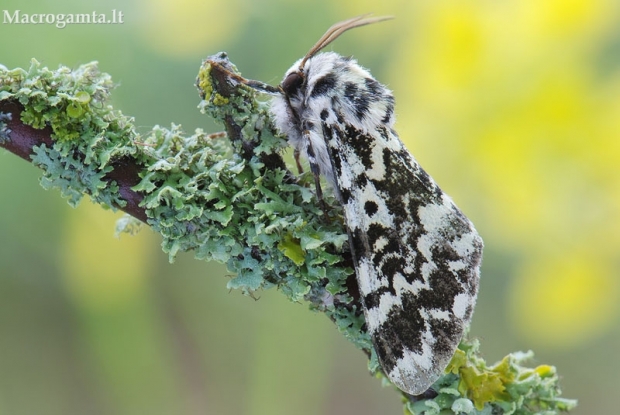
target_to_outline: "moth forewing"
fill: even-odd
[[[452,202],[420,167],[392,130],[380,129],[375,133],[355,133],[347,126],[330,125],[324,128],[330,135],[328,149],[334,162],[334,176],[342,198],[367,325],[381,364],[386,374],[399,388],[413,395],[422,393],[439,377],[451,358],[471,318],[478,287],[478,270],[481,258],[482,242],[472,225]],[[359,166],[365,166],[361,173]]]

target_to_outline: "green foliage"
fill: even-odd
[[[283,166],[273,161],[287,145],[286,140],[278,135],[269,116],[268,105],[257,100],[253,90],[238,84],[232,96],[225,96],[215,91],[209,61],[200,68],[197,84],[204,99],[199,106],[201,111],[228,125],[234,124],[234,137],[214,138],[199,129],[188,137],[177,124],[168,129],[157,126],[140,138],[135,131],[131,119],[112,109],[107,102],[112,84],[109,76],[98,72],[96,63],[85,64],[74,71],[64,67],[52,72],[33,61],[29,70],[0,68],[0,100],[17,100],[24,106],[22,121],[37,128],[51,126],[54,143],[52,149],[44,145],[34,149],[33,162],[43,169],[42,185],[47,188],[58,187],[72,205],[76,205],[84,193],[105,206],[122,206],[116,183],[103,179],[117,160],[128,160],[141,167],[141,181],[134,189],[142,194],[149,225],[163,236],[162,246],[172,262],[178,252],[193,251],[197,259],[225,263],[234,276],[227,285],[250,296],[260,289],[276,287],[293,302],[307,302],[312,310],[324,312],[347,339],[369,356],[369,370],[388,384],[382,373],[365,326],[363,314],[348,291],[347,280],[355,274],[347,259],[348,245],[340,206],[327,188],[324,196],[331,216],[328,221],[314,198],[311,174],[296,177]],[[559,398],[558,377],[554,368],[544,365],[531,370],[520,365],[533,354],[514,353],[490,368],[479,356],[477,342],[463,342],[443,376],[432,387],[439,393],[434,398],[416,399],[402,394],[406,412],[413,414],[552,414],[573,408],[576,402]],[[117,225],[117,232],[135,232],[139,227],[134,219],[125,218]]]

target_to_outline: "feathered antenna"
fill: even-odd
[[[343,21],[339,22],[331,26],[326,32],[307,53],[299,66],[301,72],[307,60],[313,56],[326,46],[332,42],[347,30],[357,27],[379,22],[386,20],[393,19],[393,16],[367,17],[371,14],[367,14],[359,16]]]

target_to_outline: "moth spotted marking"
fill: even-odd
[[[325,176],[344,208],[345,219],[367,326],[380,363],[387,377],[404,392],[415,396],[424,393],[444,371],[470,322],[477,296],[483,243],[474,226],[420,166],[393,130],[395,101],[392,93],[354,60],[331,52],[317,53],[346,30],[387,19],[361,16],[333,25],[307,54],[288,70],[278,89],[251,81],[255,88],[274,94],[271,109],[277,129],[286,135],[297,156],[306,157],[316,180],[317,196],[321,195],[319,175]]]

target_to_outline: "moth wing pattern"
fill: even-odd
[[[385,129],[369,143],[362,132],[324,125],[330,154],[334,162],[334,175],[342,195],[345,214],[367,326],[380,362],[390,380],[403,390],[413,395],[421,394],[439,377],[449,362],[471,319],[477,295],[482,242],[471,223],[414,159],[395,134]],[[381,159],[379,166],[363,163],[367,168],[366,173],[356,174],[353,183],[348,180],[364,157]]]
[[[471,318],[477,295],[483,243],[473,225],[419,165],[392,128],[394,121],[394,99],[392,93],[352,59],[329,52],[300,58],[287,72],[281,85],[282,93],[274,98],[271,108],[277,128],[286,136],[297,153],[308,158],[312,172],[325,176],[343,205],[347,229],[368,330],[381,365],[388,378],[402,390],[412,395],[422,394],[437,380],[449,362]]]

